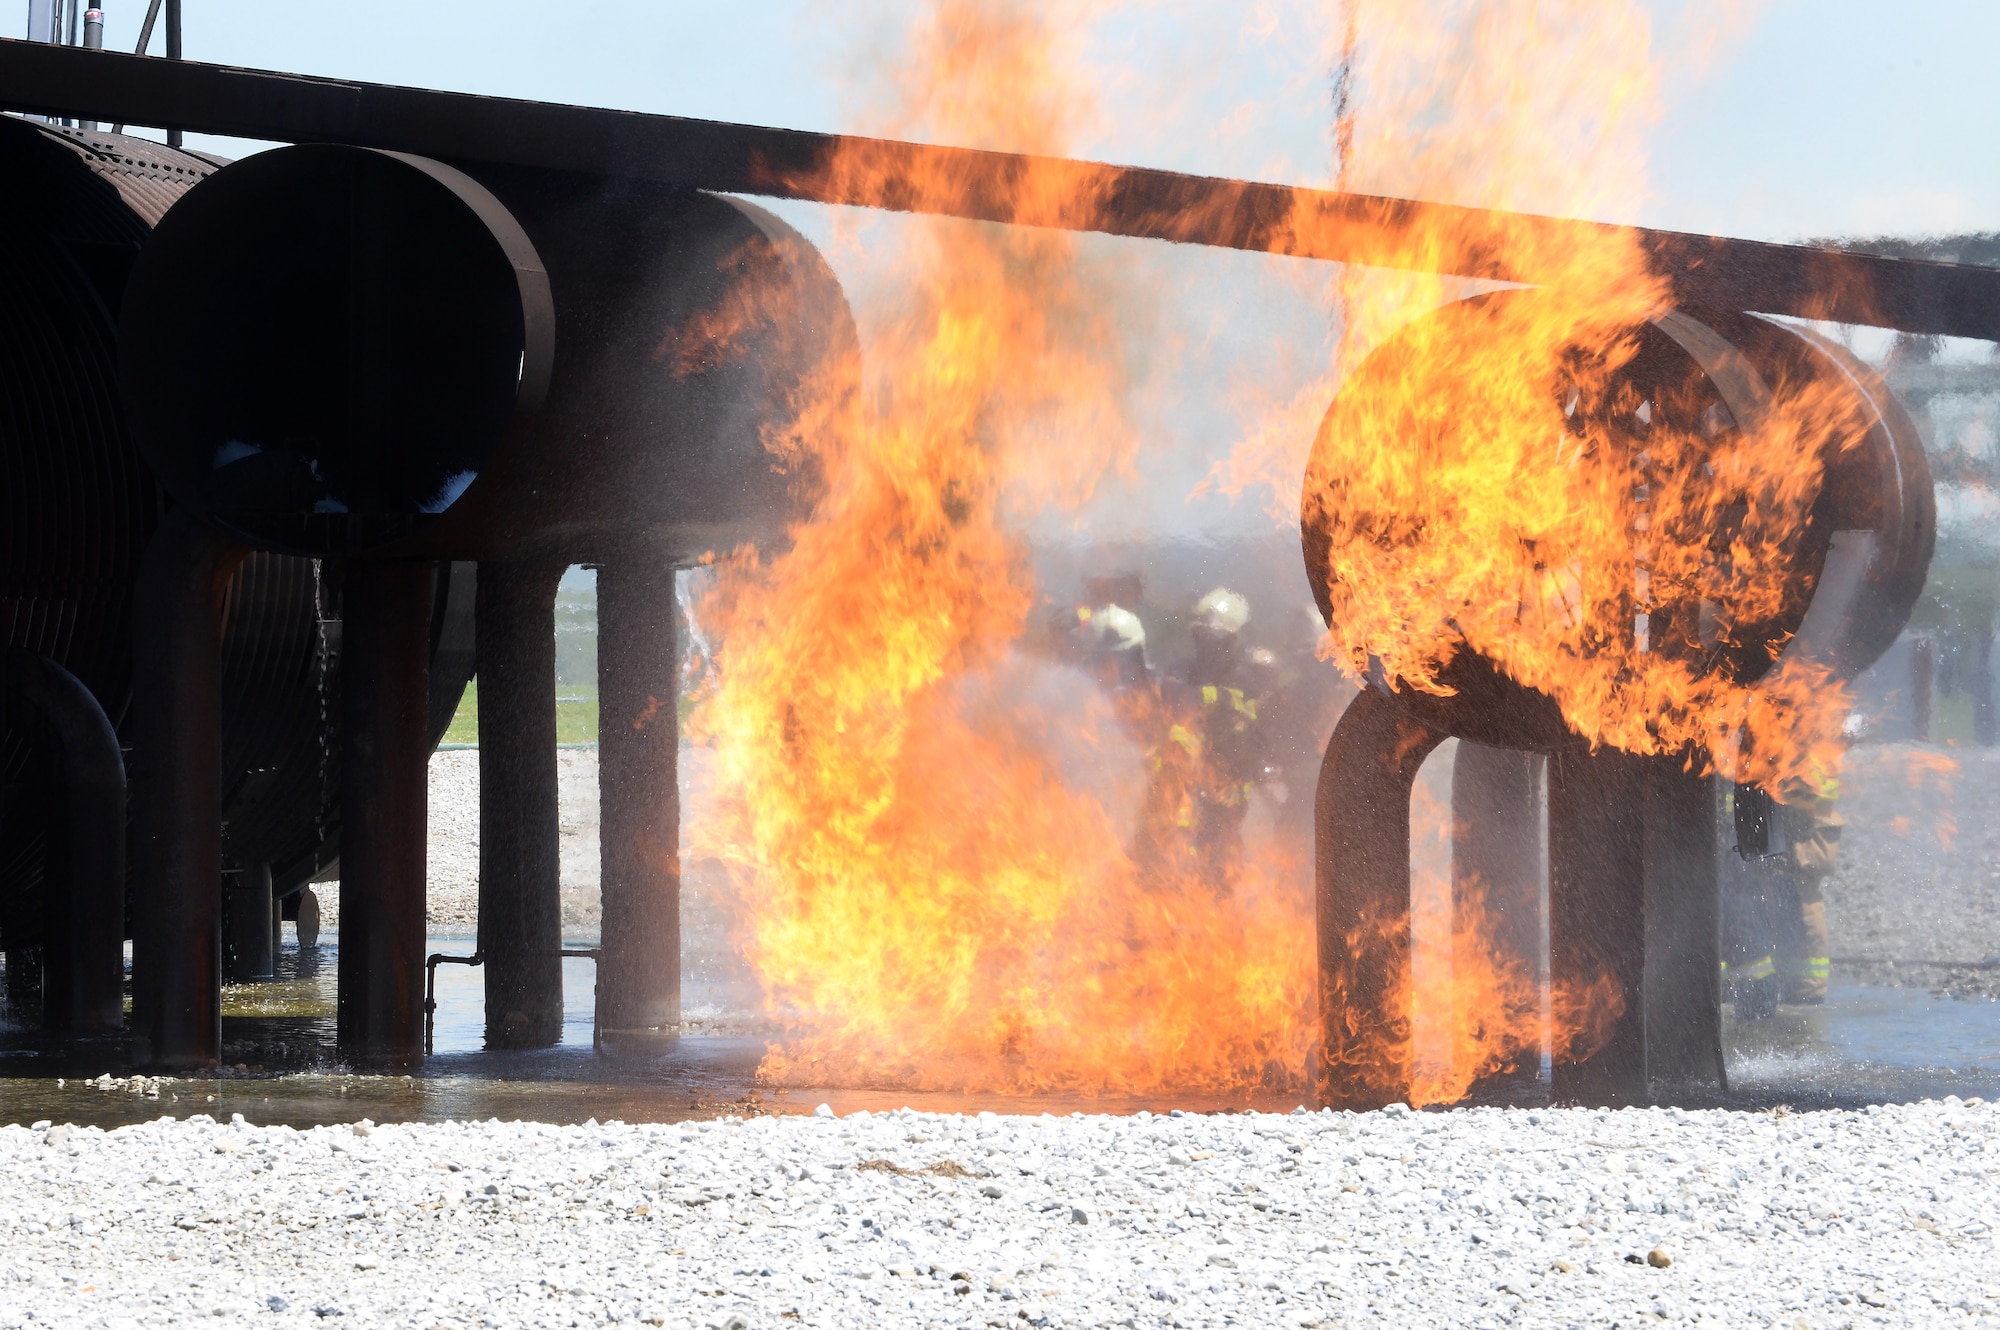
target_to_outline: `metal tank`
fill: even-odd
[[[213,175],[166,216],[134,273],[119,332],[124,396],[134,433],[170,494],[245,547],[337,560],[346,591],[342,717],[350,755],[344,776],[340,1046],[355,1059],[404,1063],[421,1055],[424,752],[405,719],[424,690],[416,586],[440,560],[478,560],[482,821],[480,957],[486,965],[489,1045],[530,1047],[555,1041],[561,1022],[553,690],[553,592],[564,565],[598,566],[604,922],[598,1022],[609,1043],[669,1035],[679,1022],[676,570],[750,542],[772,549],[817,497],[822,478],[800,430],[851,400],[859,355],[851,318],[835,278],[811,245],[768,212],[737,200],[635,180],[448,163],[371,149],[309,144],[260,154]],[[208,694],[205,684],[158,704],[170,714]],[[163,677],[209,668],[192,656]]]
[[[39,680],[50,666],[74,677],[129,753],[132,746],[133,602],[146,553],[171,505],[130,437],[118,391],[116,327],[132,267],[161,215],[222,163],[135,137],[0,118],[0,175],[10,182],[0,201],[0,607],[6,647],[42,663],[21,666]],[[213,921],[225,871],[230,881],[268,866],[280,898],[334,865],[339,851],[340,807],[324,793],[339,781],[337,705],[323,724],[321,694],[338,699],[341,604],[338,576],[317,578],[310,559],[260,551],[249,556],[221,591],[218,796],[221,840],[201,917]],[[14,691],[0,735],[0,942],[10,953],[10,984],[22,998],[34,992],[32,969],[81,968],[96,979],[91,1033],[116,1028],[127,921],[123,808],[116,812],[117,831],[75,822],[64,804],[45,715]],[[465,563],[435,575],[429,739],[441,734],[471,673],[472,568]],[[53,919],[108,914],[116,921],[91,941],[92,959],[47,954],[44,942]],[[50,841],[51,826],[85,842],[117,844],[120,867],[75,875],[78,852]],[[129,893],[132,911],[143,914],[153,896],[142,872]],[[43,1010],[50,1028],[76,1028],[59,1003]],[[216,970],[223,961],[211,949],[187,963]],[[186,385],[167,384],[160,391],[185,396]]]
[[[1553,1095],[1568,1102],[1615,1104],[1704,1097],[1721,1090],[1717,797],[1686,752],[1648,757],[1589,745],[1570,728],[1553,698],[1515,682],[1487,658],[1463,649],[1440,674],[1448,695],[1401,688],[1378,669],[1336,726],[1323,763],[1316,810],[1321,1039],[1317,1073],[1327,1102],[1357,1107],[1396,1099],[1409,1085],[1409,1012],[1391,1009],[1390,996],[1409,968],[1410,792],[1423,759],[1448,737],[1459,738],[1454,817],[1475,823],[1456,834],[1454,880],[1501,884],[1496,944],[1522,953],[1540,928],[1548,950],[1544,980],[1581,988],[1603,973],[1617,986],[1624,1010],[1597,1048],[1553,1051]],[[1908,416],[1876,375],[1842,348],[1807,330],[1735,312],[1669,309],[1628,333],[1635,351],[1601,401],[1572,408],[1606,414],[1601,446],[1642,449],[1642,430],[1608,421],[1611,410],[1671,411],[1688,438],[1759,418],[1781,386],[1824,392],[1832,427],[1820,442],[1821,487],[1801,535],[1789,547],[1783,601],[1773,612],[1729,621],[1730,607],[1661,604],[1650,613],[1649,649],[1684,654],[1696,670],[1754,686],[1785,652],[1810,655],[1839,680],[1853,679],[1894,641],[1921,590],[1935,540],[1934,494],[1920,441]],[[1507,291],[1449,305],[1384,343],[1360,366],[1327,415],[1306,474],[1301,528],[1306,567],[1323,615],[1333,613],[1328,555],[1336,522],[1394,539],[1399,515],[1360,513],[1346,497],[1333,444],[1374,376],[1395,376],[1410,357],[1492,314],[1498,302],[1546,298],[1532,291]],[[1700,615],[1725,616],[1730,632],[1697,633]],[[1637,627],[1604,650],[1636,650]],[[1545,864],[1547,899],[1528,864]]]

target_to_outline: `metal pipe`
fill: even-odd
[[[336,1043],[343,1057],[367,1065],[412,1065],[421,1058],[425,924],[429,634],[436,569],[430,564],[351,561],[345,586],[342,700],[342,846]]]
[[[178,508],[163,521],[142,557],[133,599],[134,660],[129,783],[132,825],[134,1055],[137,1062],[171,1068],[215,1066],[220,1055],[220,732],[221,606],[229,578],[249,552]]]
[[[166,58],[175,62],[183,58],[182,40],[182,21],[181,0],[165,0],[166,36]],[[183,144],[183,129],[176,123],[167,129],[167,143],[169,147],[180,148]]]
[[[488,959],[476,949],[472,955],[463,957],[434,953],[427,957],[424,1010],[424,1050],[427,1057],[434,1054],[434,1028],[437,1005],[435,994],[436,968],[442,964],[462,964],[477,968],[484,965]],[[560,949],[547,955],[555,962],[559,973],[561,960],[567,958],[587,958],[599,964],[601,976],[602,951],[598,948]],[[598,1005],[602,981],[593,988],[593,1052],[601,1048],[601,1012]]]
[[[597,585],[600,714],[599,727],[602,923],[600,975],[600,1023],[607,1038],[654,1037],[675,1033],[680,1021],[680,983],[678,728],[678,619],[673,568],[647,558],[630,556],[600,566]]]
[[[472,955],[460,957],[439,953],[431,953],[425,960],[424,1019],[424,1052],[427,1057],[434,1054],[434,1021],[437,1005],[435,994],[436,971],[439,964],[462,964],[472,967],[482,967],[485,959],[482,950],[476,949]]]
[[[53,660],[17,647],[0,659],[0,696],[8,727],[30,735],[48,777],[44,785],[49,802],[42,938],[42,1024],[51,1033],[82,1035],[115,1034],[123,1025],[123,950],[126,886],[126,772],[117,737],[96,698],[78,679]]]
[[[86,11],[83,16],[83,27],[82,44],[86,49],[99,50],[103,49],[104,25],[104,15],[101,9],[93,8]],[[84,119],[79,122],[81,128],[87,131],[97,131],[100,124],[94,119]]]
[[[150,0],[141,28],[135,51],[135,55],[144,56],[150,44],[153,31],[161,10],[162,0]],[[111,133],[123,134],[125,126],[121,121],[113,124]]]
[[[479,953],[485,957],[486,1046],[490,1048],[544,1048],[560,1040],[563,1012],[561,964],[560,831],[557,798],[554,602],[564,565],[481,563],[476,594],[480,799]]]
[[[143,56],[147,52],[156,23],[160,15],[163,0],[150,0],[142,25],[136,48],[135,54]]]

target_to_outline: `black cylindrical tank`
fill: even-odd
[[[1581,393],[1551,382],[1551,397],[1568,396],[1570,443],[1552,440],[1547,466],[1575,465],[1578,450],[1613,453],[1597,457],[1615,484],[1645,486],[1649,434],[1667,429],[1683,439],[1706,439],[1718,460],[1736,432],[1754,428],[1783,399],[1811,424],[1798,446],[1815,449],[1821,480],[1801,530],[1783,544],[1783,595],[1740,614],[1731,605],[1658,603],[1597,650],[1682,652],[1691,671],[1754,685],[1785,651],[1811,651],[1836,680],[1854,679],[1894,641],[1922,588],[1935,540],[1934,496],[1920,438],[1906,412],[1875,374],[1843,348],[1810,331],[1737,312],[1670,309],[1626,331],[1628,359],[1606,380]],[[1341,540],[1424,540],[1423,523],[1451,519],[1455,498],[1442,492],[1428,515],[1371,513],[1350,494],[1346,434],[1405,450],[1412,466],[1436,465],[1437,484],[1447,488],[1451,450],[1478,446],[1478,422],[1391,399],[1427,358],[1448,357],[1457,338],[1481,334],[1510,302],[1548,299],[1535,291],[1504,291],[1449,304],[1386,340],[1356,369],[1324,419],[1305,475],[1301,529],[1307,573],[1323,616],[1335,613],[1333,550]],[[1551,697],[1509,679],[1487,656],[1461,649],[1438,675],[1449,694],[1412,690],[1385,676],[1373,679],[1434,730],[1498,747],[1546,751],[1582,743]],[[1714,530],[1635,533],[1634,540],[1695,539],[1713,542],[1718,557],[1728,557],[1730,506],[1718,502]],[[1682,484],[1704,485],[1708,460],[1678,456]],[[1650,647],[1636,646],[1641,620],[1651,620]],[[1434,436],[1461,434],[1439,452]],[[1531,473],[1515,478],[1522,487],[1539,483]]]
[[[592,560],[620,555],[682,566],[749,540],[772,544],[814,495],[818,476],[784,435],[809,399],[841,392],[855,365],[853,325],[837,283],[813,247],[768,212],[729,198],[635,182],[483,168],[478,179],[440,162],[370,150],[308,144],[257,155],[205,180],[163,222],[133,276],[120,334],[125,393],[135,433],[169,491],[257,547],[315,555]]]
[[[133,266],[159,218],[192,186],[224,163],[142,139],[0,116],[0,408],[0,627],[5,642],[52,658],[81,680],[124,733],[131,677],[130,599],[140,557],[169,502],[127,431],[117,380],[116,326]],[[337,855],[339,808],[321,789],[338,787],[338,762],[337,705],[340,602],[337,573],[329,571],[315,596],[315,567],[310,559],[260,552],[245,562],[229,592],[223,650],[226,849],[237,863],[271,863],[281,892],[298,887]],[[38,925],[45,845],[26,736],[0,733],[0,943],[30,942]],[[472,569],[460,564],[440,574],[433,624],[433,739],[442,732],[471,673]],[[167,382],[161,393],[189,396],[191,385]],[[322,713],[322,684],[334,703]]]

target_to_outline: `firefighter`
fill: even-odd
[[[1837,783],[1829,778],[1808,789],[1799,789],[1778,809],[1787,839],[1787,873],[1796,908],[1787,909],[1772,950],[1785,1003],[1816,1005],[1825,1002],[1830,974],[1830,943],[1823,887],[1837,865],[1843,819],[1836,805]]]
[[[1145,629],[1137,614],[1115,603],[1077,611],[1085,646],[1085,653],[1107,685],[1115,689],[1143,686],[1149,679]]]
[[[1251,614],[1246,597],[1226,588],[1216,588],[1196,602],[1193,633],[1194,654],[1188,677],[1200,710],[1192,827],[1196,873],[1217,894],[1233,890],[1242,860],[1242,828],[1251,795],[1262,775],[1264,730],[1259,723],[1259,707],[1268,701],[1257,677],[1266,673],[1243,647],[1242,634]]]
[[[1825,1002],[1830,971],[1830,946],[1823,887],[1836,866],[1843,819],[1837,808],[1838,782],[1829,772],[1788,782],[1780,801],[1758,786],[1736,785],[1731,797],[1740,860],[1725,898],[1723,981],[1740,1019],[1763,1019],[1774,1015],[1778,1003],[1813,1005]]]

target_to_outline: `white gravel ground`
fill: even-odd
[[[1862,1112],[1466,1111],[1443,1114],[999,1117],[889,1113],[653,1125],[453,1124],[312,1129],[165,1121],[117,1130],[0,1128],[0,1327],[161,1325],[558,1326],[635,1322],[689,1327],[1571,1325],[1686,1323],[1721,1326],[2000,1325],[2000,1108],[1949,1100]]]

